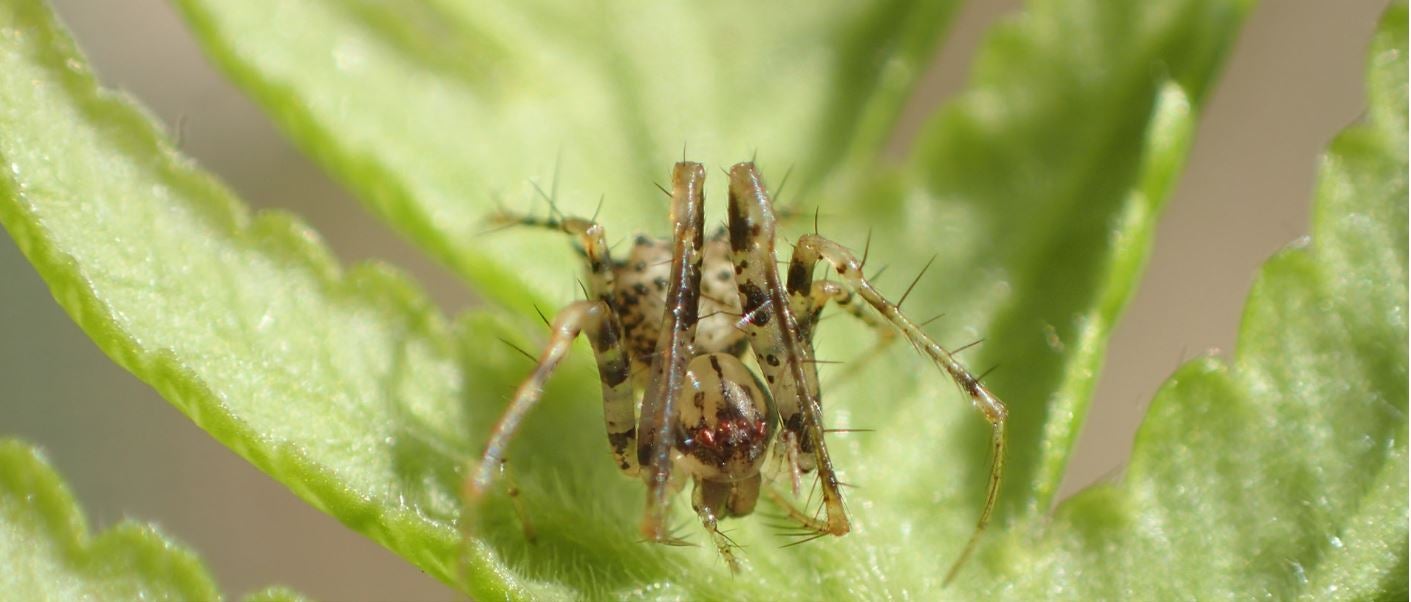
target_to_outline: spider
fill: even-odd
[[[683,473],[693,483],[692,506],[729,567],[739,571],[731,540],[718,528],[721,519],[750,515],[763,491],[797,524],[817,536],[847,534],[851,528],[841,488],[827,448],[812,341],[821,310],[831,301],[877,328],[894,328],[945,371],[992,426],[992,458],[984,504],[975,530],[946,577],[953,577],[980,538],[995,505],[1004,459],[1006,407],[948,351],[933,341],[862,275],[862,264],[849,249],[816,234],[799,237],[784,280],[776,269],[775,238],[776,214],[759,172],[752,162],[736,164],[729,172],[728,226],[708,239],[703,230],[703,165],[682,161],[673,167],[670,214],[673,229],[671,241],[638,236],[624,261],[611,259],[603,227],[592,220],[552,215],[546,218],[500,214],[496,222],[555,229],[574,236],[587,263],[586,299],[566,306],[552,322],[550,339],[533,372],[517,389],[466,484],[467,503],[473,508],[504,469],[507,448],[523,418],[539,401],[546,381],[580,334],[586,335],[594,352],[601,380],[607,438],[620,471],[645,482],[647,493],[641,533],[651,543],[682,544],[666,527],[670,499],[684,487]],[[803,512],[763,478],[762,469],[771,451],[792,481],[796,499],[800,473],[817,472],[822,490],[822,517]],[[819,260],[831,266],[842,282],[812,279]],[[754,357],[758,375],[743,363],[747,349]]]

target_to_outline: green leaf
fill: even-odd
[[[984,346],[964,356],[973,367],[1000,367],[987,381],[1011,407],[1010,450],[1000,513],[1043,513],[1050,507],[1094,388],[1111,328],[1134,289],[1149,252],[1155,221],[1185,160],[1199,107],[1250,3],[1249,1],[1195,1],[1154,3],[1032,2],[1024,16],[998,27],[981,49],[970,88],[931,120],[909,164],[905,182],[866,210],[869,226],[888,233],[872,251],[875,257],[904,258],[936,253],[943,259],[914,292],[916,316],[947,314],[944,322],[965,328],[941,336],[954,346],[984,338]],[[960,487],[946,507],[968,508],[986,478],[986,435],[963,404],[934,405],[929,399],[951,396],[948,384],[928,379],[911,408],[873,426],[885,431],[933,434],[906,444],[913,449],[902,472],[930,473],[939,457],[955,472],[937,479]],[[907,480],[915,500],[930,496],[928,481]]]
[[[152,527],[126,520],[96,538],[90,536],[86,522],[65,485],[40,454],[20,442],[0,439],[0,561],[6,568],[0,572],[0,590],[11,599],[47,600],[70,599],[104,599],[213,600],[219,598],[218,590],[196,556]]]
[[[548,174],[562,152],[565,206],[606,191],[618,196],[602,213],[614,233],[648,223],[646,206],[659,204],[644,173],[666,169],[678,138],[691,138],[694,157],[724,163],[765,139],[780,163],[798,162],[806,186],[829,209],[828,232],[860,246],[865,230],[876,232],[873,258],[916,265],[936,250],[946,259],[909,297],[908,311],[950,310],[943,341],[996,332],[976,366],[997,358],[1014,367],[991,382],[1013,408],[1014,439],[1002,521],[1019,525],[1047,506],[1083,411],[1111,323],[1130,292],[1148,247],[1154,216],[1186,151],[1194,113],[1246,7],[1242,1],[1192,1],[1130,5],[1041,2],[989,41],[971,91],[936,119],[910,167],[899,172],[870,163],[911,75],[904,72],[931,44],[934,28],[888,32],[902,13],[884,6],[860,21],[796,10],[769,17],[661,20],[654,14],[564,14],[529,8],[535,28],[514,11],[434,3],[426,12],[375,3],[187,4],[187,10],[220,59],[267,104],[296,139],[365,196],[377,211],[503,302],[547,296],[566,301],[569,262],[543,250],[548,234],[472,238],[493,189],[523,188],[526,177]],[[662,549],[633,541],[641,487],[616,476],[602,443],[594,373],[581,355],[563,368],[513,449],[513,467],[540,541],[528,545],[505,503],[491,509],[489,531],[463,560],[456,523],[461,473],[513,386],[530,368],[496,336],[526,343],[523,322],[479,312],[450,328],[412,287],[386,268],[363,266],[342,274],[312,233],[279,214],[252,217],[225,190],[183,162],[147,120],[96,86],[67,40],[35,3],[13,3],[2,10],[0,157],[10,169],[0,181],[0,219],[76,321],[116,360],[151,384],[211,433],[310,502],[476,597],[575,595],[762,597],[780,592],[915,596],[932,590],[972,527],[981,490],[983,424],[936,375],[900,347],[853,378],[826,380],[830,426],[877,428],[879,435],[833,439],[845,480],[864,486],[852,497],[857,533],[784,551],[759,520],[734,520],[732,535],[748,547],[749,573],[731,577],[709,550]],[[820,342],[820,357],[850,359],[870,335],[836,320],[837,331]],[[997,530],[965,576],[969,587],[986,584],[1006,553]],[[738,50],[750,59],[716,64],[704,58],[705,48]],[[696,56],[688,69],[664,58]],[[825,81],[835,97],[809,93]]]
[[[1003,565],[1012,568],[987,584],[991,594],[1017,599],[1062,596],[1079,599],[1397,599],[1407,593],[1407,121],[1407,10],[1400,2],[1385,13],[1371,48],[1368,121],[1344,131],[1331,145],[1320,174],[1312,237],[1278,254],[1266,264],[1249,298],[1232,367],[1210,357],[1183,366],[1158,394],[1137,438],[1133,459],[1122,484],[1091,488],[1062,506],[1053,522],[1012,533]]]
[[[199,559],[190,551],[150,526],[126,520],[94,538],[71,493],[41,454],[19,441],[0,440],[0,562],[6,569],[0,572],[0,589],[8,600],[218,600],[222,597]],[[247,602],[303,599],[290,590],[274,588],[246,598]]]
[[[314,234],[288,216],[275,213],[253,216],[224,188],[181,158],[148,119],[122,98],[100,90],[78,54],[41,2],[0,2],[0,182],[0,221],[48,284],[57,301],[111,358],[146,381],[207,431],[321,509],[383,542],[442,578],[455,579],[460,538],[453,521],[459,509],[457,472],[471,446],[464,407],[475,399],[464,390],[455,337],[418,291],[388,269],[370,264],[342,273]],[[493,400],[496,380],[486,379],[478,395]],[[493,356],[477,358],[483,366],[496,366]]]
[[[577,287],[558,267],[574,262],[565,244],[545,244],[551,235],[481,237],[483,215],[498,200],[525,209],[535,198],[531,180],[558,192],[566,207],[587,214],[604,194],[602,211],[619,237],[639,228],[660,232],[665,205],[652,181],[665,181],[672,159],[683,154],[716,166],[743,160],[758,150],[768,164],[797,167],[793,186],[811,187],[846,157],[872,159],[957,2],[908,3],[894,0],[823,4],[813,2],[596,4],[564,2],[378,2],[208,2],[194,0],[179,2],[211,55],[273,115],[297,143],[360,194],[376,213],[475,283],[479,293],[528,312],[529,300],[567,299]]]

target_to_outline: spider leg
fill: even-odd
[[[492,224],[498,226],[525,226],[556,230],[576,237],[575,248],[583,254],[587,262],[588,282],[587,288],[591,297],[610,302],[614,281],[613,263],[611,259],[604,228],[592,220],[582,218],[551,215],[543,218],[503,211],[491,215],[487,220]]]
[[[494,427],[479,463],[473,469],[465,485],[465,497],[469,513],[473,512],[497,477],[504,472],[508,446],[525,416],[540,401],[546,381],[571,348],[573,340],[581,333],[586,333],[595,353],[602,383],[608,437],[620,468],[629,475],[637,472],[636,458],[627,452],[635,437],[629,364],[621,339],[616,335],[617,318],[610,305],[600,300],[574,302],[562,310],[552,323],[550,340],[539,359],[535,370],[517,389],[511,403]],[[511,496],[517,499],[517,489],[511,485]]]
[[[537,534],[521,499],[519,487],[507,467],[507,458],[502,457],[500,461],[500,478],[504,481],[506,495],[510,498],[514,511],[519,521],[526,541],[533,543],[537,538]]]
[[[620,469],[630,476],[638,474],[638,467],[635,456],[628,451],[636,443],[635,406],[630,385],[616,382],[619,361],[626,362],[626,347],[620,342],[625,338],[620,316],[614,311],[608,311],[601,319],[603,324],[589,328],[603,383],[605,424],[616,462]],[[489,221],[497,225],[545,228],[559,231],[576,237],[575,246],[584,256],[588,280],[586,288],[590,299],[597,299],[611,307],[615,276],[605,229],[593,220],[552,213],[543,218],[503,211],[490,216]]]
[[[732,572],[739,573],[740,565],[733,550],[739,546],[719,529],[719,519],[731,515],[730,506],[732,502],[733,484],[704,481],[697,481],[694,488],[692,504],[705,529],[711,536],[719,553]],[[758,474],[751,484],[756,489],[759,485]]]
[[[818,320],[823,309],[829,302],[834,304],[872,329],[878,337],[872,347],[846,366],[844,372],[834,375],[833,383],[856,376],[867,363],[880,356],[896,339],[896,330],[887,322],[868,310],[866,302],[844,285],[831,281],[814,281],[810,283],[804,278],[811,278],[811,274],[805,273],[801,276],[790,270],[787,286],[790,297],[790,302],[806,341],[811,347]]]
[[[946,581],[952,579],[971,553],[987,525],[996,503],[1003,467],[1005,448],[1005,425],[1007,410],[1004,404],[996,397],[948,351],[928,337],[917,324],[903,314],[898,306],[886,300],[863,275],[861,262],[844,246],[817,235],[805,235],[797,241],[789,269],[790,279],[799,274],[810,274],[819,260],[826,261],[857,295],[900,331],[916,348],[927,355],[946,372],[990,424],[992,431],[992,459],[984,505],[972,536],[947,574]]]
[[[730,242],[743,315],[741,322],[748,334],[750,345],[772,394],[782,422],[782,450],[799,470],[818,469],[821,481],[827,533],[842,536],[850,530],[840,486],[824,441],[816,367],[807,334],[799,323],[775,266],[774,235],[777,221],[767,191],[753,163],[740,163],[731,168],[728,206]],[[790,445],[797,445],[799,454],[787,454]]]
[[[673,491],[671,473],[677,414],[676,401],[683,387],[688,365],[694,354],[692,347],[699,315],[702,250],[704,244],[703,197],[704,169],[700,164],[683,161],[675,165],[673,172],[673,191],[670,213],[673,226],[671,267],[660,333],[643,397],[638,427],[637,457],[647,489],[646,507],[641,530],[647,541],[661,541],[669,536],[664,528],[670,495]]]
[[[802,471],[800,467],[800,452],[796,433],[786,431],[781,437],[780,441],[777,445],[775,456],[782,465],[785,473],[788,477],[792,493],[797,498],[801,493]]]
[[[816,206],[812,213],[800,205],[797,199],[791,202],[781,204],[773,209],[778,224],[786,226],[794,225],[798,220],[807,217],[813,219],[816,226],[818,214]],[[769,197],[775,201],[781,201],[781,194],[787,186],[794,171],[794,166],[790,165],[785,171],[777,186],[772,192],[768,192]],[[728,240],[728,225],[723,225],[711,234],[710,240]],[[755,163],[753,157],[749,163]]]
[[[765,492],[773,503],[785,512],[785,518],[794,522],[809,532],[815,533],[828,533],[827,523],[819,520],[801,509],[787,496],[771,486],[766,488]],[[797,491],[795,491],[795,497],[797,497]]]

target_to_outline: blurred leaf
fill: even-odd
[[[9,600],[217,600],[221,597],[205,568],[194,554],[152,527],[126,520],[95,538],[89,534],[86,522],[67,487],[39,453],[21,442],[0,439],[0,566],[0,597]],[[280,588],[261,597],[253,596],[246,600],[278,601],[302,599],[291,591]]]
[[[823,4],[800,0],[764,3],[580,3],[556,1],[305,2],[185,0],[179,3],[214,59],[278,120],[295,141],[364,199],[376,213],[475,283],[479,293],[528,312],[526,290],[560,300],[577,292],[572,278],[559,268],[573,263],[572,254],[550,234],[481,237],[483,215],[499,200],[512,208],[545,210],[529,182],[557,195],[565,209],[587,215],[604,194],[603,214],[618,238],[640,228],[660,231],[666,205],[652,181],[666,182],[671,162],[683,154],[712,166],[744,160],[758,150],[767,164],[797,168],[791,186],[808,188],[847,156],[870,159],[880,147],[956,4],[954,0],[918,3],[893,0]]]
[[[1307,599],[1330,600],[1404,599],[1407,593],[1407,124],[1407,5],[1398,2],[1384,15],[1371,49],[1368,120],[1343,132],[1331,145],[1320,174],[1311,243],[1298,243],[1267,262],[1249,298],[1232,367],[1210,357],[1183,366],[1158,394],[1140,432],[1131,464],[1121,484],[1091,488],[1062,506],[1053,522],[1012,533],[1001,565],[1008,569],[985,584],[990,594],[1007,600],[1061,596],[1074,599]]]
[[[1251,2],[1206,0],[1128,3],[1032,1],[1025,14],[997,27],[979,51],[970,86],[931,120],[921,137],[900,186],[863,183],[867,224],[874,231],[872,257],[919,266],[927,254],[942,258],[914,292],[909,310],[922,317],[944,313],[942,341],[955,347],[982,338],[985,344],[964,356],[978,371],[999,368],[985,380],[1009,405],[1011,442],[1000,514],[1047,512],[1089,405],[1112,326],[1135,288],[1148,254],[1157,217],[1185,161],[1199,108]],[[932,474],[938,461],[957,468],[936,480],[957,485],[954,496],[939,497],[960,523],[971,519],[974,498],[986,479],[988,434],[963,403],[953,403],[950,384],[923,375],[927,379],[904,412],[887,409],[865,424],[885,432],[928,434],[908,440],[891,466],[906,474]],[[934,480],[897,479],[911,499],[936,497]],[[888,281],[900,291],[909,274]]]
[[[0,221],[47,283],[58,302],[111,358],[150,384],[208,432],[317,507],[381,541],[442,578],[454,576],[460,537],[453,523],[459,508],[456,473],[470,447],[456,339],[418,291],[387,269],[371,264],[342,273],[314,234],[285,214],[252,215],[224,188],[178,156],[149,120],[127,101],[102,90],[41,2],[0,2],[0,98]],[[481,395],[494,400],[496,389],[482,388]]]

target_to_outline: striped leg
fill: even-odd
[[[592,345],[598,357],[599,371],[604,384],[604,413],[607,432],[618,467],[627,475],[634,476],[639,472],[636,457],[628,451],[635,445],[636,433],[634,400],[629,385],[617,383],[618,357],[626,358],[625,349],[619,342],[625,338],[620,316],[610,310],[601,317],[602,325],[590,330]],[[491,216],[489,221],[497,225],[510,226],[518,225],[556,230],[576,237],[575,247],[584,256],[588,278],[587,289],[589,297],[611,306],[615,275],[604,228],[592,220],[568,216],[551,216],[543,218],[503,212]]]
[[[672,261],[660,333],[643,397],[638,432],[638,458],[647,490],[647,501],[641,530],[647,541],[666,542],[671,538],[665,527],[670,495],[673,491],[671,474],[676,422],[678,417],[677,398],[683,388],[698,322],[702,255],[704,243],[703,198],[704,169],[699,163],[681,162],[674,166],[672,202],[670,213],[673,226],[673,246]]]
[[[788,287],[792,309],[797,317],[806,342],[811,347],[819,318],[823,309],[828,303],[832,303],[873,330],[878,338],[872,347],[846,366],[846,372],[834,375],[833,383],[856,374],[871,360],[880,356],[883,351],[895,341],[897,334],[891,324],[869,311],[867,303],[845,286],[834,281],[815,281],[795,292],[794,273],[790,272]]]
[[[790,271],[787,284],[791,309],[796,318],[804,346],[812,349],[813,338],[822,310],[831,302],[872,329],[878,337],[872,348],[847,365],[845,373],[835,374],[834,382],[856,375],[866,363],[879,356],[896,338],[895,328],[868,310],[868,305],[846,287],[833,281],[812,281],[809,273],[797,274]],[[799,445],[799,433],[784,432],[775,455],[787,475],[794,498],[800,497],[802,472],[813,467],[813,459],[803,455]],[[801,514],[796,509],[788,508],[791,515]],[[816,522],[804,524],[809,528],[816,528]]]
[[[588,283],[587,287],[592,298],[599,299],[610,303],[614,280],[613,264],[603,227],[591,220],[573,217],[554,217],[538,218],[530,216],[504,212],[490,216],[489,222],[499,226],[512,226],[517,225],[557,230],[576,237],[575,246],[584,256],[587,262]]]
[[[726,483],[707,481],[697,481],[692,496],[692,505],[707,532],[711,537],[719,554],[733,573],[739,573],[740,564],[733,551],[738,545],[719,529],[719,520],[729,516],[741,516],[748,513],[752,508],[735,508],[742,498],[748,498],[751,507],[761,482],[760,475],[756,474],[752,479],[738,483]],[[737,492],[738,487],[750,490],[748,495],[740,496]]]
[[[932,340],[894,304],[886,300],[863,276],[861,262],[845,247],[816,235],[805,235],[797,242],[789,270],[791,280],[797,274],[810,274],[818,261],[826,261],[851,289],[895,327],[919,350],[926,354],[944,369],[990,424],[992,429],[992,460],[984,505],[975,530],[959,557],[952,566],[946,577],[947,582],[953,577],[972,551],[989,520],[995,505],[1003,467],[1005,447],[1005,424],[1007,413],[1006,406],[944,348]]]
[[[794,470],[819,470],[826,521],[817,524],[819,531],[842,536],[850,530],[840,486],[823,439],[822,415],[816,368],[808,336],[796,317],[775,265],[774,239],[776,220],[767,191],[753,163],[740,163],[731,168],[728,209],[730,240],[743,316],[741,322],[776,405],[782,422],[780,447]]]
[[[560,312],[552,324],[550,341],[543,352],[532,375],[519,386],[510,405],[495,426],[480,462],[465,485],[465,495],[469,512],[473,512],[505,465],[507,448],[523,419],[540,400],[546,381],[570,349],[573,341],[581,333],[585,333],[594,349],[602,382],[608,437],[620,468],[629,475],[637,472],[636,458],[628,452],[635,438],[631,385],[628,381],[629,365],[621,340],[616,336],[617,318],[607,303],[595,300],[574,302]]]

